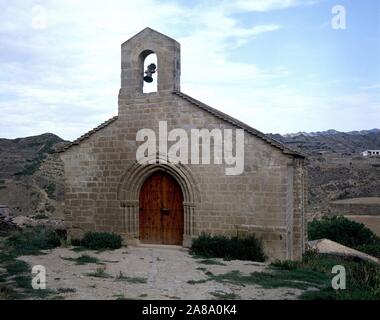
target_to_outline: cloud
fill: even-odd
[[[235,82],[245,71],[258,79],[271,78],[270,72],[259,70],[255,65],[234,63],[227,60],[226,53],[231,46],[238,47],[247,41],[264,33],[279,30],[279,26],[273,24],[242,27],[237,20],[231,18],[225,7],[212,7],[202,4],[192,8],[176,3],[150,0],[130,1],[112,1],[105,6],[103,1],[94,0],[74,1],[43,1],[37,2],[27,0],[21,3],[17,2],[1,5],[0,22],[0,46],[7,49],[0,54],[0,90],[2,97],[0,101],[0,117],[13,120],[8,124],[1,126],[0,135],[10,137],[29,134],[36,134],[51,130],[68,139],[72,139],[95,126],[107,116],[117,113],[117,94],[120,84],[120,44],[128,38],[148,25],[156,29],[180,39],[184,47],[182,54],[185,74],[184,80],[201,85],[208,81],[212,81],[212,72],[220,66],[229,82]],[[200,58],[202,52],[207,52],[210,59],[206,61]],[[201,73],[203,81],[199,81]],[[42,13],[42,18],[37,15]]]
[[[316,3],[318,1],[304,0],[238,0],[233,2],[232,6],[236,6],[238,8],[242,10],[264,12],[274,10],[280,10],[302,5],[308,5]]]
[[[121,0],[109,1],[106,6],[101,0],[64,1],[56,0],[37,2],[44,9],[45,20],[42,28],[35,28],[36,2],[31,0],[0,3],[0,46],[5,49],[0,52],[0,117],[8,120],[0,126],[0,137],[12,138],[51,131],[67,139],[73,139],[117,113],[117,95],[120,85],[120,45],[131,36],[148,26],[177,39],[182,45],[182,85],[183,91],[266,132],[275,131],[285,132],[294,131],[296,125],[301,130],[318,130],[315,119],[328,109],[329,99],[290,85],[291,71],[280,65],[263,65],[231,59],[230,54],[245,44],[275,32],[281,31],[285,27],[274,21],[266,23],[245,25],[236,17],[235,13],[260,12],[285,9],[316,2],[312,1],[280,0],[218,1],[198,2],[191,6],[179,2],[151,0],[127,1]],[[351,104],[343,99],[336,102],[341,106]],[[373,101],[376,96],[368,95],[368,101]],[[373,113],[379,108],[373,103]]]

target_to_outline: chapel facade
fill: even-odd
[[[74,238],[81,237],[86,231],[106,231],[121,234],[126,243],[133,244],[145,243],[190,246],[192,239],[203,233],[244,236],[251,233],[262,239],[266,254],[272,259],[300,259],[304,251],[306,236],[305,229],[306,183],[305,157],[247,125],[181,92],[180,87],[181,62],[180,57],[180,45],[177,41],[147,27],[121,45],[121,86],[118,98],[118,115],[108,120],[63,148],[60,154],[64,163],[65,177],[65,221],[69,234]],[[215,137],[211,134],[210,139],[198,139],[200,150],[207,144],[211,146],[212,162],[208,163],[179,160],[165,151],[178,141],[161,135],[177,129],[188,134],[189,151],[192,130],[199,129],[213,133],[213,128],[223,133],[232,132],[232,139],[237,136],[237,130],[244,133],[242,143],[244,149],[242,170],[237,174],[226,174],[226,163],[214,153]],[[144,61],[153,52],[157,58],[156,72],[157,92],[143,93],[145,69]],[[158,147],[152,152],[147,151],[139,158],[138,151],[149,138],[149,134],[141,138],[141,129],[148,129],[148,133],[155,133],[157,145],[161,142],[168,144],[166,149]],[[236,154],[238,147],[234,147],[230,152]]]

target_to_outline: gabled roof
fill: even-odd
[[[221,119],[237,127],[242,129],[251,134],[261,139],[275,147],[279,149],[284,153],[294,156],[305,158],[306,156],[303,154],[287,147],[280,142],[274,139],[238,120],[224,113],[201,102],[183,93],[178,91],[174,91],[173,94],[185,100],[220,119]],[[114,116],[114,117],[102,123],[102,124],[88,132],[72,142],[62,147],[58,152],[64,152],[70,148],[75,145],[79,145],[83,141],[90,137],[94,133],[99,131],[110,124],[117,120],[119,116]]]
[[[130,38],[123,43],[122,46],[124,46],[130,42],[134,41],[136,39],[147,36],[147,35],[151,35],[153,34],[155,38],[159,37],[162,39],[169,40],[169,41],[178,43],[175,39],[171,38],[168,36],[151,28],[147,27],[145,28]]]
[[[97,132],[104,128],[118,119],[118,116],[115,116],[110,119],[104,122],[95,128],[94,128],[88,132],[78,138],[72,142],[68,143],[58,150],[56,151],[59,153],[60,153],[64,152],[70,148],[75,145],[79,145],[80,143],[88,138],[93,134],[96,132]]]
[[[221,119],[240,128],[253,135],[261,139],[277,148],[281,150],[286,154],[297,156],[305,158],[305,155],[289,148],[280,142],[272,138],[240,121],[226,114],[203,103],[181,92],[175,91],[173,93],[196,106],[212,114],[216,117]]]

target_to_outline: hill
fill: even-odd
[[[25,138],[9,139],[0,139],[0,204],[5,204],[10,206],[12,214],[24,214],[48,213],[62,215],[63,185],[63,165],[54,150],[65,142],[59,137],[50,133]]]
[[[268,134],[273,138],[285,144],[291,148],[304,152],[308,157],[309,191],[309,210],[312,215],[316,215],[327,214],[331,211],[330,202],[334,200],[348,199],[359,197],[377,197],[380,193],[380,158],[368,157],[362,157],[361,152],[367,149],[380,149],[380,129],[371,129],[373,130],[347,132],[347,133],[331,130],[321,132],[289,134],[285,135],[273,134]]]

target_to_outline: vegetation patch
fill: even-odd
[[[264,254],[262,242],[253,235],[241,238],[235,237],[230,238],[225,236],[212,236],[204,233],[196,239],[193,240],[190,252],[197,256],[201,256],[205,258],[223,258],[227,260],[237,259],[242,260],[247,260],[263,262],[266,258],[265,254]]]
[[[380,259],[380,241],[379,243],[363,245],[356,247],[355,248],[355,249],[370,255],[376,257]]]
[[[6,274],[7,284],[0,285],[0,298],[7,299],[24,299],[32,297],[34,298],[41,299],[47,298],[51,295],[55,293],[54,290],[47,289],[41,290],[37,290],[33,289],[32,284],[32,280],[31,271],[29,267],[26,268],[24,265],[20,268],[21,264],[17,267],[14,263],[10,270],[11,273]],[[8,267],[9,265],[5,266]]]
[[[204,259],[202,260],[197,261],[198,263],[208,265],[217,265],[223,266],[227,265],[216,260],[210,259]]]
[[[42,163],[46,158],[47,154],[50,154],[54,152],[54,148],[53,148],[55,143],[60,142],[55,140],[50,140],[45,142],[42,146],[42,148],[40,143],[32,143],[28,146],[30,147],[34,147],[34,146],[39,148],[37,156],[33,159],[31,160],[27,160],[27,164],[24,167],[20,172],[15,173],[15,175],[33,175],[40,167]],[[17,142],[17,139],[14,141]]]
[[[43,161],[44,161],[46,157],[44,154],[40,154],[28,164],[20,171],[14,174],[17,176],[18,175],[22,176],[29,175],[33,175],[40,167]]]
[[[214,280],[214,281],[230,283],[243,286],[248,285],[258,285],[264,288],[268,289],[285,287],[288,288],[296,288],[305,290],[311,287],[321,287],[326,284],[328,280],[327,276],[305,271],[300,272],[292,271],[254,272],[247,275],[242,274],[239,270],[235,270],[227,273],[219,275],[209,274],[210,280]]]
[[[9,247],[12,254],[16,256],[25,255],[39,255],[44,254],[40,251],[43,250],[52,249],[61,246],[61,239],[55,231],[46,228],[40,227],[35,227],[37,228],[19,231],[10,236],[6,241],[6,246]]]
[[[50,217],[44,214],[36,214],[38,215],[34,215],[32,218],[36,220],[48,219]]]
[[[297,288],[305,291],[300,297],[302,299],[321,299],[350,300],[371,299],[376,300],[380,299],[380,265],[370,262],[356,261],[352,259],[319,254],[315,251],[307,251],[301,261],[276,261],[270,265],[270,271],[266,272],[255,272],[248,274],[243,274],[238,270],[216,275],[209,271],[203,270],[208,277],[207,281],[214,281],[244,286],[249,285],[257,285],[266,289],[279,288]],[[331,271],[334,265],[341,265],[346,268],[346,290],[333,290],[331,282],[334,275]],[[191,280],[187,283],[195,284],[197,282]]]
[[[117,281],[125,281],[127,282],[136,284],[147,283],[147,279],[142,277],[131,277],[124,275],[120,270],[120,272],[116,278]]]
[[[27,263],[16,258],[22,255],[38,255],[43,254],[40,250],[51,249],[60,245],[61,241],[60,237],[52,230],[41,227],[32,229],[28,229],[15,232],[0,244],[0,266],[6,271],[0,274],[1,291],[0,298],[9,299],[24,299],[29,297],[40,298],[48,298],[55,292],[52,290],[34,290],[31,285],[32,277],[31,269]]]
[[[45,189],[46,192],[49,198],[52,199],[56,200],[56,187],[54,183],[50,183]]]
[[[111,275],[107,273],[105,268],[98,268],[94,271],[96,272],[88,273],[87,276],[88,276],[100,278],[112,278],[112,275]]]
[[[76,291],[76,289],[74,288],[59,288],[58,287],[57,292],[61,294],[70,293],[75,293]]]
[[[309,240],[316,240],[324,238],[337,242],[341,244],[380,258],[380,238],[374,234],[371,230],[367,228],[364,224],[352,221],[342,216],[334,216],[332,217],[324,217],[320,220],[313,220],[308,225],[308,236]]]
[[[208,293],[218,299],[227,300],[232,300],[239,299],[239,296],[237,294],[233,293],[226,293],[222,291],[216,291],[214,292],[213,292]]]
[[[100,261],[98,258],[84,254],[76,258],[64,257],[60,257],[64,260],[77,262],[76,263],[76,265],[80,265],[91,264],[105,264],[101,262]]]
[[[210,280],[208,279],[202,279],[200,280],[191,280],[187,281],[187,283],[193,285],[207,282],[208,281]]]
[[[304,299],[322,299],[345,300],[358,300],[362,299],[369,300],[373,299],[375,300],[380,299],[380,265],[370,262],[358,261],[348,258],[337,257],[319,254],[314,251],[309,251],[304,256],[303,260],[298,262],[274,262],[271,267],[281,273],[286,273],[298,276],[298,277],[309,274],[313,276],[315,280],[320,279],[322,287],[318,285],[319,290],[311,290],[304,292],[300,297]],[[346,273],[346,290],[334,290],[331,285],[331,280],[334,275],[331,272],[334,265],[341,265],[345,267]]]
[[[9,276],[25,273],[30,272],[30,268],[28,264],[24,261],[18,260],[11,260],[13,261],[9,261],[5,266],[5,268]]]
[[[85,248],[92,250],[115,249],[121,248],[122,244],[122,237],[118,234],[106,232],[89,232],[84,235],[83,239],[79,240],[72,240],[73,245],[79,245]]]

